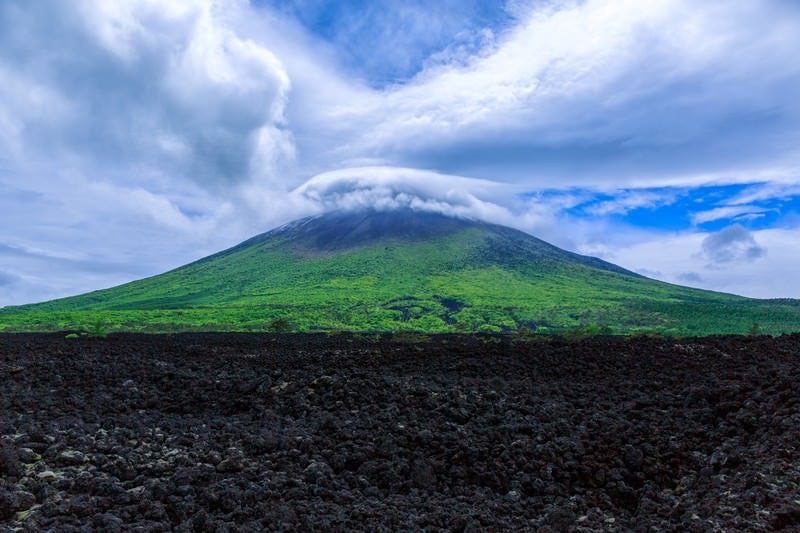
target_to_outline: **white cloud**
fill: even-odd
[[[468,62],[430,67],[410,83],[381,92],[357,93],[357,104],[347,99],[318,114],[312,126],[334,141],[334,146],[317,145],[319,160],[346,166],[358,158],[370,157],[387,163],[431,167],[447,172],[541,184],[592,183],[605,186],[645,181],[652,185],[680,180],[697,183],[741,173],[769,172],[781,162],[797,162],[797,150],[784,139],[797,136],[796,123],[800,110],[792,95],[800,76],[800,67],[785,63],[800,43],[797,33],[798,13],[775,2],[764,4],[706,2],[701,5],[683,0],[660,0],[652,2],[591,0],[537,11]],[[735,62],[730,59],[731,50],[738,50]]]
[[[490,219],[508,211],[488,199],[507,200],[513,196],[513,188],[496,182],[440,174],[435,172],[416,169],[385,167],[360,167],[329,172],[318,175],[296,189],[294,193],[315,202],[321,210],[342,209],[362,209],[366,208],[389,209],[408,208],[474,218]]]
[[[562,247],[578,249],[583,242],[597,242],[597,237],[608,232],[604,221],[585,221],[566,216],[565,210],[584,200],[584,196],[568,193],[544,196],[523,194],[524,189],[516,185],[438,173],[424,170],[383,166],[347,168],[318,175],[297,188],[289,195],[289,203],[299,212],[306,214],[336,209],[357,209],[366,208],[389,209],[408,208],[488,221],[526,231]]]
[[[768,200],[778,200],[790,198],[796,196],[800,196],[800,184],[796,183],[769,183],[756,185],[748,188],[738,195],[726,202],[728,205],[737,206],[749,204],[756,202]]]
[[[614,214],[625,214],[635,209],[642,208],[652,208],[673,203],[680,196],[678,191],[635,191],[619,191],[614,199],[598,203],[587,208],[586,211],[592,215],[603,216]]]
[[[0,6],[0,137],[0,153],[8,154],[18,166],[40,170],[56,157],[60,167],[97,178],[131,181],[150,187],[156,182],[190,180],[218,189],[252,178],[254,168],[274,179],[282,158],[292,159],[293,151],[290,132],[286,131],[284,112],[291,81],[276,56],[253,41],[239,38],[217,13],[231,2],[217,3],[210,0],[167,1],[127,0],[109,3],[96,0],[69,2],[45,1],[32,4],[12,0]]]
[[[773,210],[772,209],[751,205],[735,205],[719,207],[691,214],[691,219],[693,224],[701,224],[718,220],[739,218],[744,215],[762,214]]]

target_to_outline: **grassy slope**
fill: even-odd
[[[525,326],[551,332],[586,324],[608,325],[616,332],[657,331],[680,334],[745,333],[757,322],[765,334],[800,330],[800,301],[761,301],[671,285],[639,277],[595,268],[580,262],[567,263],[546,258],[550,250],[529,250],[531,243],[500,239],[500,246],[516,247],[516,254],[499,254],[487,245],[487,232],[474,228],[424,242],[391,241],[342,253],[299,253],[275,239],[232,249],[168,273],[111,289],[35,305],[0,310],[0,330],[55,330],[92,327],[108,330],[161,331],[188,330],[263,330],[275,318],[287,318],[294,329],[451,331],[456,330],[507,330]],[[497,261],[497,257],[525,258],[528,253],[537,260],[509,262]]]

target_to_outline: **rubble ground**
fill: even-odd
[[[800,335],[776,337],[640,338],[597,338],[574,342],[553,338],[502,336],[403,336],[211,334],[151,335],[115,334],[108,337],[71,339],[56,334],[0,334],[0,530],[115,531],[399,530],[678,531],[798,531],[800,517]]]

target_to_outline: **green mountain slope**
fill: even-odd
[[[298,221],[254,238],[232,248],[167,273],[109,289],[44,303],[0,309],[0,330],[56,330],[93,327],[106,330],[162,331],[191,330],[261,330],[287,322],[295,330],[403,330],[438,331],[515,330],[523,326],[536,331],[558,331],[582,325],[610,326],[614,332],[659,331],[678,334],[745,333],[756,323],[764,333],[800,331],[800,302],[793,300],[758,300],[676,286],[648,279],[603,261],[567,252],[519,231],[485,223],[413,211],[369,212],[337,212]]]

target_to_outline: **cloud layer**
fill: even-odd
[[[96,0],[30,2],[10,0],[0,5],[0,123],[4,125],[2,151],[11,161],[36,163],[54,159],[66,163],[76,172],[157,187],[165,180],[191,180],[206,186],[229,186],[270,169],[265,167],[292,155],[290,133],[284,129],[284,110],[291,84],[279,60],[268,50],[251,41],[241,39],[219,22],[217,12],[222,7],[205,0],[169,1],[122,0],[112,3]]]
[[[800,107],[793,95],[800,79],[800,67],[787,61],[800,44],[800,9],[788,2],[689,2],[685,0],[659,0],[652,2],[594,0],[583,2],[557,2],[529,12],[519,23],[467,59],[429,66],[408,83],[379,92],[359,92],[311,113],[308,126],[299,112],[297,127],[322,129],[335,145],[313,142],[317,161],[335,165],[359,164],[366,159],[383,164],[435,168],[442,172],[546,186],[581,183],[598,185],[699,183],[715,177],[750,179],[744,175],[797,166],[797,129]]]
[[[438,212],[446,215],[485,219],[490,219],[507,212],[497,202],[510,198],[511,188],[495,182],[451,176],[416,169],[385,167],[365,167],[334,171],[318,175],[296,189],[293,193],[312,202],[319,210],[352,210],[373,208],[378,210],[407,209]]]

